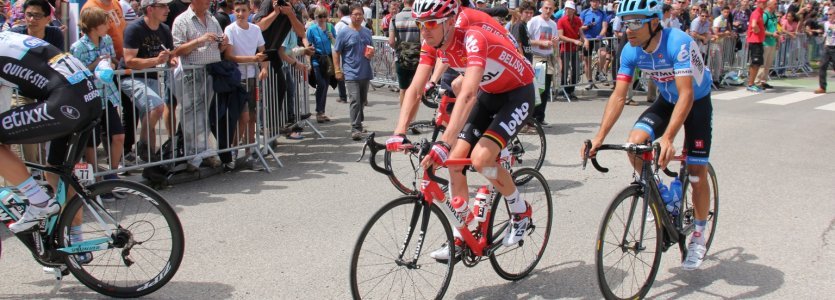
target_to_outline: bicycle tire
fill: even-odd
[[[504,279],[513,281],[521,279],[529,275],[541,259],[550,239],[551,228],[553,221],[553,205],[551,193],[546,180],[538,171],[530,168],[517,169],[513,174],[514,179],[525,175],[529,177],[527,184],[518,186],[520,196],[531,205],[532,214],[530,231],[521,243],[511,247],[500,247],[489,255],[491,265],[496,273]],[[497,193],[493,200],[492,211],[488,224],[490,236],[487,241],[494,242],[496,238],[503,237],[502,233],[509,223],[510,215],[506,202],[502,196]],[[508,265],[517,262],[522,262],[521,266],[517,268]],[[498,215],[500,222],[495,223]],[[545,218],[540,217],[545,213]],[[540,230],[544,227],[544,231]]]
[[[449,285],[456,260],[438,261],[429,257],[428,253],[431,247],[454,243],[451,226],[439,207],[435,205],[429,207],[431,214],[424,214],[426,207],[422,199],[412,195],[406,195],[391,201],[375,213],[364,227],[358,238],[352,254],[350,268],[350,282],[353,299],[388,299],[427,298],[442,299]],[[437,291],[432,293],[416,287],[396,286],[399,284],[428,282],[428,279],[438,279]],[[396,261],[400,251],[404,251],[404,259],[413,259],[416,247],[423,249],[418,258],[418,266],[410,268]],[[425,236],[422,240],[418,234],[420,230],[418,221],[427,221]],[[371,268],[379,268],[379,274],[370,274],[367,280],[359,277]],[[379,229],[381,237],[373,236],[373,240],[368,239],[374,229]],[[416,293],[413,295],[389,295],[396,292],[405,293]],[[404,238],[403,233],[413,232],[409,239]],[[376,262],[365,264],[365,257]],[[430,216],[435,215],[426,220],[420,216]],[[410,223],[417,224],[409,230]],[[372,248],[381,248],[378,250],[368,250]],[[385,287],[390,289],[384,292]]]
[[[527,125],[532,126],[535,130],[536,134],[529,134],[519,133],[507,144],[510,146],[509,150],[516,160],[514,167],[524,168],[528,167],[539,171],[543,165],[547,149],[547,143],[544,131],[540,123],[532,119],[527,120]],[[527,176],[519,178],[516,182],[517,185],[522,185],[528,182],[532,177]]]
[[[595,257],[598,284],[601,291],[606,299],[636,299],[643,298],[650,290],[660,266],[663,237],[661,219],[658,209],[665,209],[652,201],[646,206],[643,193],[639,185],[632,185],[621,191],[613,200],[609,206],[599,228]],[[629,270],[614,269],[619,266],[629,266],[634,273],[636,264],[643,264],[644,266],[641,270],[646,271],[646,267],[650,268],[647,276],[630,276]],[[627,241],[631,238],[637,238],[641,232],[640,227],[644,227],[644,235],[651,235],[653,227],[655,235],[650,237],[644,236],[644,241],[651,241],[643,245],[648,247],[638,252],[636,241]],[[613,216],[619,211],[624,214],[624,209],[620,206],[626,202],[632,207],[625,207],[627,216],[618,218],[622,226],[609,231],[613,225],[609,222],[616,221]],[[642,219],[643,207],[647,207],[647,213],[652,213],[652,219]],[[627,291],[623,289],[625,283],[635,283],[640,285]],[[651,259],[643,259],[636,257],[643,253],[650,255]],[[609,259],[615,263],[611,266],[604,265]],[[631,262],[624,262],[628,255],[632,257]],[[607,237],[615,239],[607,242]],[[647,262],[651,260],[652,264],[647,266]],[[639,224],[653,226],[635,226]],[[656,247],[650,251],[649,246]],[[610,283],[609,277],[614,277]],[[616,254],[621,254],[620,258]],[[622,237],[626,233],[630,233]]]
[[[177,271],[182,261],[184,249],[184,237],[181,224],[173,208],[155,191],[139,183],[122,180],[107,180],[89,186],[91,201],[97,201],[113,218],[125,232],[113,234],[118,237],[109,241],[109,249],[92,252],[93,260],[85,264],[79,264],[75,254],[67,254],[64,258],[68,269],[82,284],[99,293],[110,297],[127,298],[140,297],[154,292],[170,281]],[[81,228],[86,241],[98,238],[110,238],[93,215],[84,209],[92,209],[98,205],[84,205],[86,201],[76,197],[68,203],[61,215],[59,226],[59,246],[64,247],[71,246],[69,232],[76,214],[82,214]],[[131,258],[134,264],[127,266],[124,254],[126,247],[117,245],[119,238],[128,236],[138,243],[132,246],[127,257]],[[125,192],[126,198],[104,203],[100,196],[114,191]],[[171,242],[164,242],[166,232]],[[114,275],[112,280],[101,277],[110,275]],[[105,214],[99,215],[106,220]],[[170,248],[163,248],[170,243]],[[93,237],[94,233],[100,236]]]
[[[404,195],[415,194],[419,191],[419,184],[423,177],[423,169],[420,165],[420,158],[418,154],[386,151],[384,155],[384,164],[386,169],[392,171],[388,177],[393,186]],[[435,125],[433,121],[423,120],[410,123],[406,134],[410,141],[417,142],[424,138],[430,141],[434,141],[433,134],[435,129]],[[446,186],[441,187],[446,191]],[[442,134],[439,131],[438,135]]]
[[[710,183],[711,207],[708,216],[707,225],[705,228],[706,246],[705,256],[706,256],[712,244],[718,219],[719,205],[718,182],[714,168],[708,162],[708,182]],[[681,212],[678,216],[677,222],[683,226],[693,226],[694,216],[694,206],[692,202],[692,188],[689,188],[690,184],[689,176],[684,176],[684,180],[682,186],[682,203]],[[687,245],[686,240],[682,240],[679,244],[682,262],[686,259],[687,251]]]

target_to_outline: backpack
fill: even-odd
[[[183,162],[165,164],[143,168],[142,177],[148,180],[153,187],[159,188],[163,187],[168,183],[168,179],[174,175],[182,172],[186,170],[186,162],[182,161]],[[174,137],[169,137],[157,151],[154,156],[163,159],[169,159],[183,157],[185,156],[184,145],[184,139],[182,130],[180,126],[178,126],[178,130]]]
[[[410,70],[415,70],[419,64],[420,56],[420,52],[421,44],[418,42],[405,42],[399,40],[399,35],[395,33],[395,48],[397,59],[397,63],[400,68]],[[396,30],[395,25],[396,23],[393,17],[390,30]]]

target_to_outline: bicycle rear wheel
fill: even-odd
[[[69,202],[62,213],[59,225],[59,243],[62,248],[73,246],[70,235],[76,218],[81,221],[76,226],[82,234],[84,242],[94,244],[84,246],[106,246],[105,250],[91,250],[92,260],[88,262],[79,262],[80,258],[77,254],[67,254],[65,260],[67,268],[84,285],[97,292],[112,297],[140,297],[151,293],[162,287],[175,275],[183,258],[184,238],[180,222],[176,214],[163,197],[153,190],[138,183],[121,180],[107,180],[89,186],[91,200],[76,198]],[[122,192],[126,198],[110,201],[102,201],[102,195]],[[102,243],[94,243],[97,239]]]
[[[519,168],[532,168],[539,171],[544,162],[546,151],[546,142],[544,130],[538,122],[532,119],[528,119],[527,125],[535,129],[535,133],[520,133],[508,143],[508,149],[512,155],[516,160],[514,167]],[[517,185],[524,184],[532,178],[526,175],[517,179]]]
[[[499,276],[507,280],[518,280],[527,276],[539,262],[549,241],[551,227],[553,220],[553,205],[550,190],[544,177],[538,172],[530,168],[523,168],[513,173],[514,180],[524,177],[528,178],[527,183],[517,186],[521,198],[528,202],[531,206],[532,211],[531,222],[527,236],[519,243],[510,247],[500,247],[490,254],[490,261],[493,268]],[[503,237],[506,229],[509,225],[510,215],[507,203],[498,192],[492,203],[492,211],[489,222],[490,234],[488,241],[494,242]]]
[[[404,194],[416,194],[419,189],[418,185],[422,178],[423,170],[420,164],[420,158],[418,154],[414,153],[390,152],[386,151],[384,155],[385,169],[392,171],[391,175],[388,175],[389,179],[396,189]],[[432,142],[433,138],[433,133],[435,129],[435,125],[433,121],[422,120],[410,123],[406,133],[409,139],[414,142],[418,142],[424,138]]]
[[[353,251],[350,268],[350,282],[353,299],[441,299],[447,290],[452,274],[455,260],[437,261],[429,257],[429,252],[445,244],[452,245],[453,237],[450,225],[439,208],[435,205],[427,207],[421,198],[411,195],[398,198],[387,204],[372,216],[361,232]],[[424,236],[419,235],[424,231]],[[415,257],[419,250],[419,256]]]
[[[648,206],[639,186],[633,185],[620,192],[611,203],[601,223],[599,231],[595,257],[596,261],[597,277],[600,289],[606,299],[632,299],[645,297],[651,287],[659,268],[662,249],[662,227],[660,221],[661,216],[657,212],[658,207],[651,201]],[[647,215],[643,215],[645,208]],[[653,214],[651,219],[648,214]]]
[[[707,220],[707,224],[703,233],[706,240],[706,255],[710,248],[713,240],[717,224],[719,207],[718,182],[714,169],[711,164],[708,164],[708,176],[707,180],[709,188],[709,193],[710,197],[709,202],[711,206],[708,213]],[[695,226],[694,222],[695,218],[692,190],[691,184],[689,176],[685,176],[683,184],[683,195],[681,211],[678,217],[678,224],[682,224],[682,227],[685,228],[685,232],[690,232],[687,228]],[[682,256],[682,261],[686,259],[688,242],[680,241],[679,246]]]

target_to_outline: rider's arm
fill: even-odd
[[[425,84],[429,78],[433,68],[433,66],[428,64],[419,64],[415,72],[412,82],[404,94],[403,100],[397,125],[394,130],[394,134],[404,134],[408,128],[408,124],[413,120],[418,110],[420,102],[420,95],[422,94]]]
[[[449,66],[448,65],[443,63],[439,60],[437,60],[433,70],[431,74],[432,74],[431,79],[430,77],[431,82],[436,83],[436,84],[439,82],[443,75],[445,73]]]
[[[465,71],[461,90],[456,99],[456,103],[450,115],[450,121],[442,137],[442,141],[452,145],[461,131],[465,122],[474,106],[476,102],[476,98],[480,83],[484,72],[484,68],[480,66],[468,66]]]
[[[611,95],[604,109],[604,113],[602,118],[600,127],[596,136],[595,137],[596,145],[601,144],[622,113],[628,91],[631,86],[631,78],[627,80],[623,80],[619,78],[616,82],[615,89]]]

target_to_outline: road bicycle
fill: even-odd
[[[508,167],[521,168],[529,167],[539,171],[544,162],[547,148],[545,134],[541,125],[532,118],[528,118],[525,122],[534,132],[520,132],[507,143],[506,153],[511,159]],[[384,156],[384,167],[390,171],[388,177],[396,189],[404,194],[415,194],[418,190],[417,186],[423,172],[420,166],[420,158],[418,153],[408,151],[404,153],[386,152]],[[432,142],[436,141],[446,128],[445,124],[449,122],[451,107],[445,100],[441,100],[431,120],[422,120],[411,122],[408,126],[406,133],[409,140],[417,141],[424,138]],[[522,181],[530,180],[530,176],[525,176]],[[524,125],[517,128],[524,128]]]
[[[162,196],[153,190],[139,183],[122,180],[105,180],[85,187],[76,174],[90,175],[89,170],[82,169],[74,172],[75,162],[79,161],[92,128],[98,123],[94,122],[84,130],[72,134],[65,164],[55,167],[26,163],[29,168],[59,175],[56,200],[63,208],[61,212],[42,221],[32,229],[14,235],[30,250],[36,262],[52,270],[57,280],[71,273],[84,285],[101,294],[113,297],[138,297],[152,293],[170,281],[177,271],[183,258],[184,238],[181,224],[175,212]],[[28,200],[20,196],[10,188],[0,188],[0,220],[8,226],[19,219],[28,206]],[[78,194],[67,201],[66,194],[68,186]],[[80,233],[83,240],[79,241],[71,237]],[[119,194],[119,199],[114,199],[113,194]]]
[[[525,239],[510,247],[502,247],[502,238],[511,218],[506,201],[500,194],[494,191],[487,201],[484,221],[476,222],[474,230],[465,223],[468,217],[455,211],[440,186],[448,184],[447,180],[437,177],[432,169],[424,170],[424,179],[419,194],[401,196],[386,204],[374,214],[361,231],[351,257],[350,280],[352,295],[355,299],[406,299],[419,298],[442,299],[450,283],[454,265],[459,261],[469,268],[487,259],[498,275],[506,280],[518,280],[527,276],[534,268],[541,258],[549,240],[553,215],[553,206],[550,191],[545,178],[534,169],[526,168],[516,170],[512,175],[515,182],[524,175],[534,178],[523,185],[516,184],[521,196],[532,206],[531,225]],[[377,165],[375,158],[378,151],[385,150],[385,145],[375,143],[373,133],[369,136],[363,151],[370,149],[371,153],[369,161],[374,170],[384,174],[390,171]],[[458,252],[449,247],[448,257],[455,259],[437,260],[425,255],[427,248],[441,247],[454,244],[462,249]],[[426,154],[432,145],[425,140],[405,150]],[[471,166],[470,159],[449,159],[444,166]],[[454,228],[461,234],[459,239],[452,238]]]
[[[614,198],[608,208],[599,228],[595,257],[599,287],[606,299],[632,299],[643,298],[648,292],[660,267],[661,254],[677,243],[683,260],[687,253],[687,237],[695,230],[691,180],[688,175],[686,161],[686,150],[672,159],[682,163],[678,174],[666,168],[662,171],[668,176],[681,179],[683,195],[680,208],[677,213],[669,213],[660,195],[658,184],[661,180],[658,163],[659,144],[650,145],[628,144],[619,145],[609,144],[601,145],[598,151],[609,150],[622,150],[641,160],[641,172],[633,175],[635,180]],[[709,188],[710,204],[705,231],[706,247],[709,250],[713,240],[718,219],[719,205],[717,178],[712,165],[708,164],[707,184]],[[585,169],[592,143],[587,139],[583,165]],[[592,165],[599,171],[605,173],[609,170],[599,165],[595,157],[591,157]]]

